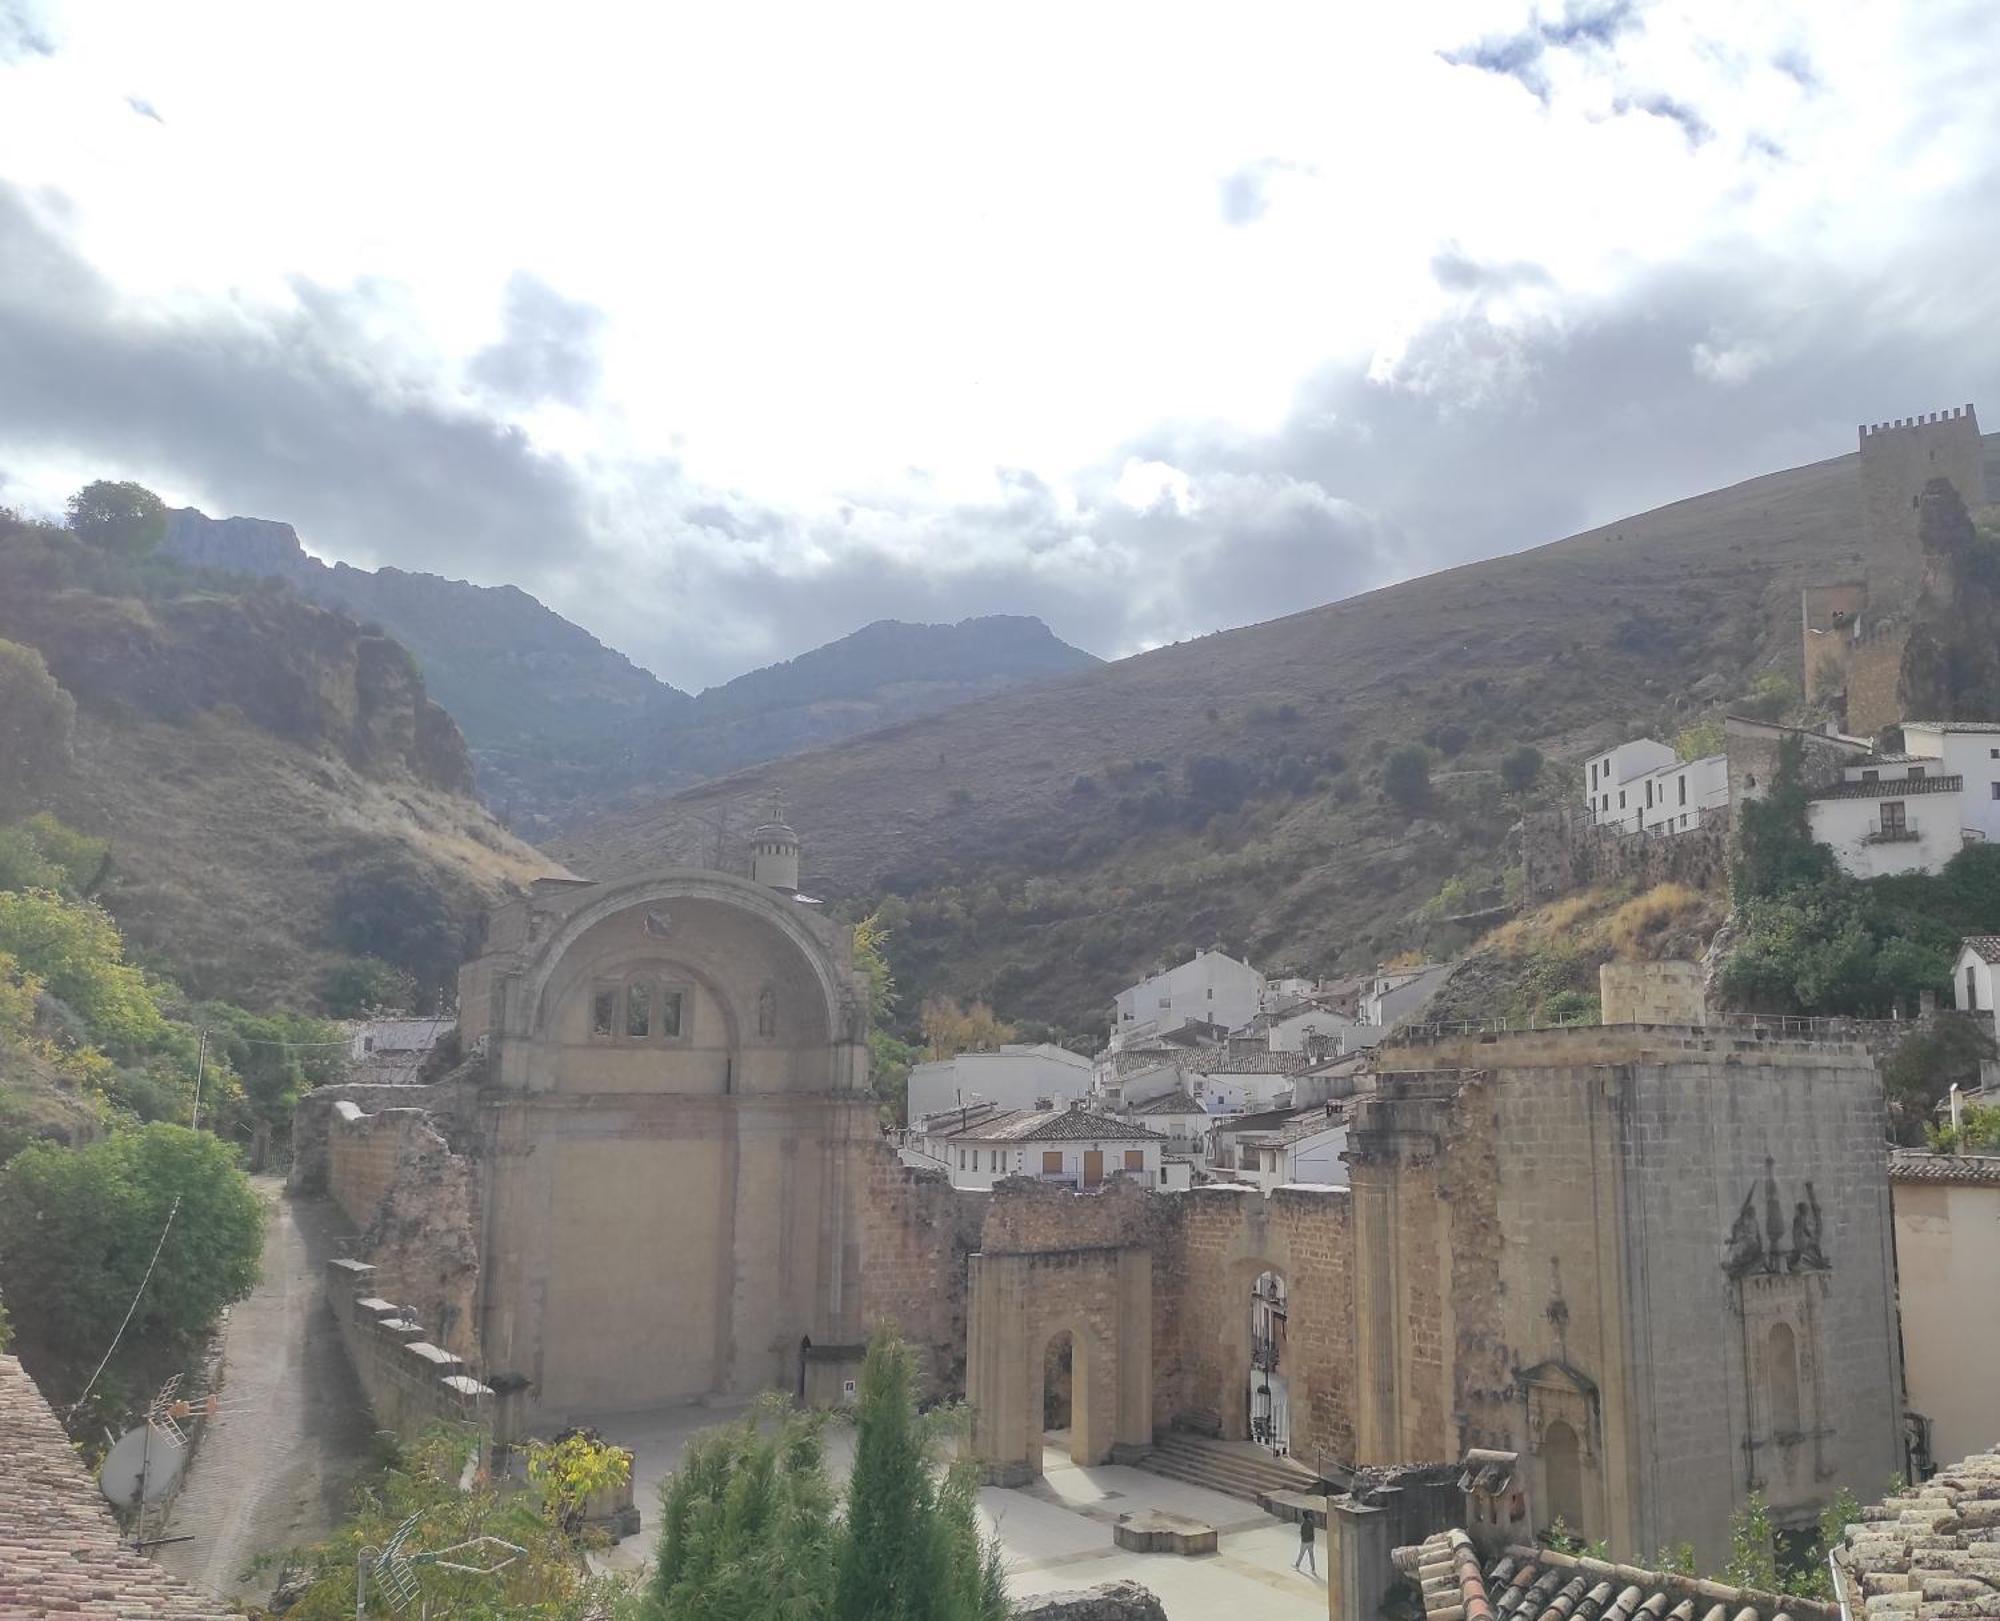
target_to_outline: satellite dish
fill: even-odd
[[[187,1460],[187,1446],[161,1431],[142,1423],[122,1436],[106,1456],[98,1480],[103,1495],[116,1506],[129,1509],[142,1503],[156,1503],[164,1499],[178,1480]]]

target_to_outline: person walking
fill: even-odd
[[[1302,1564],[1306,1565],[1314,1576],[1318,1575],[1315,1550],[1315,1522],[1309,1509],[1301,1514],[1300,1525],[1299,1550],[1294,1562],[1294,1571],[1299,1570]]]

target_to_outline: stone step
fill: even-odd
[[[1262,1457],[1233,1446],[1175,1432],[1159,1435],[1152,1450],[1138,1460],[1138,1466],[1171,1479],[1198,1486],[1265,1506],[1267,1499],[1281,1493],[1296,1493],[1316,1483],[1310,1471],[1277,1456]]]

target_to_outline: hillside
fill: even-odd
[[[1498,898],[1518,805],[1503,794],[1493,768],[1509,746],[1531,742],[1552,760],[1541,793],[1570,790],[1555,765],[1628,735],[1671,731],[1772,668],[1797,676],[1800,586],[1849,577],[1863,567],[1856,458],[1851,455],[1747,481],[1539,547],[984,699],[809,754],[763,765],[644,808],[602,818],[550,847],[579,870],[598,874],[699,853],[719,815],[738,823],[778,790],[806,841],[807,885],[833,899],[901,895],[909,911],[891,951],[909,1006],[933,986],[988,996],[1006,1011],[1079,1030],[1099,1023],[1109,994],[1158,960],[1218,941],[1266,965],[1325,971],[1360,966],[1421,936],[1417,910],[1454,874],[1478,897]],[[1437,745],[1433,805],[1413,816],[1381,793],[1379,763],[1389,749],[1429,737]]]
[[[304,598],[385,628],[414,653],[433,695],[457,720],[472,750],[481,798],[527,837],[756,762],[827,743],[1043,677],[1096,665],[1094,657],[1060,641],[1036,618],[994,615],[942,626],[879,621],[827,645],[691,697],[661,681],[515,587],[487,587],[389,568],[367,571],[310,557],[288,524],[245,518],[211,519],[192,508],[170,513],[167,548],[175,558],[202,567],[285,581]]]
[[[455,724],[429,697],[410,655],[391,639],[267,586],[238,593],[226,582],[154,558],[136,562],[91,551],[61,531],[0,516],[0,640],[34,650],[57,685],[61,742],[7,782],[7,814],[47,809],[78,830],[110,840],[114,869],[101,895],[138,953],[164,967],[192,994],[256,1004],[314,1005],[328,970],[366,955],[406,970],[428,994],[445,984],[494,900],[553,865],[506,833],[470,798],[471,762]]]

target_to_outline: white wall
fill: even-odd
[[[1962,846],[1958,795],[1946,793],[1912,794],[1899,802],[1905,806],[1907,826],[1916,832],[1916,839],[1885,842],[1873,837],[1881,828],[1881,807],[1892,800],[1871,797],[1815,800],[1808,805],[1808,825],[1814,839],[1829,846],[1842,870],[1859,879],[1916,871],[1937,872]]]
[[[1362,1003],[1363,1022],[1387,1028],[1420,1011],[1443,983],[1450,971],[1450,964],[1429,964],[1415,972],[1401,971],[1379,974]]]
[[[952,1059],[918,1064],[910,1071],[908,1116],[911,1120],[976,1101],[991,1101],[1007,1108],[1032,1108],[1040,1097],[1057,1104],[1081,1099],[1089,1092],[1092,1076],[1091,1060],[1050,1045],[1009,1045],[995,1053],[963,1053]]]
[[[1671,765],[1676,757],[1672,747],[1651,739],[1637,739],[1587,759],[1581,771],[1581,783],[1587,804],[1598,822],[1614,822],[1631,813],[1644,796],[1633,797],[1629,783],[1645,773]]]
[[[1957,732],[1908,723],[1903,727],[1906,751],[1942,760],[1943,774],[1963,776],[1964,788],[1959,804],[1962,828],[1975,830],[1989,840],[2000,840],[2000,756],[2000,732]]]
[[[1112,1012],[1112,1046],[1116,1046],[1126,1037],[1148,1028],[1175,1028],[1191,1019],[1210,1021],[1233,1030],[1250,1021],[1259,1010],[1265,982],[1257,970],[1222,953],[1209,951],[1125,990],[1116,997]]]
[[[1983,1016],[1996,1040],[2000,1040],[2000,1010],[1996,1010],[1996,988],[1993,968],[1972,947],[1962,947],[1954,967],[1953,987],[1956,1006],[1963,1012],[1976,1012]]]

